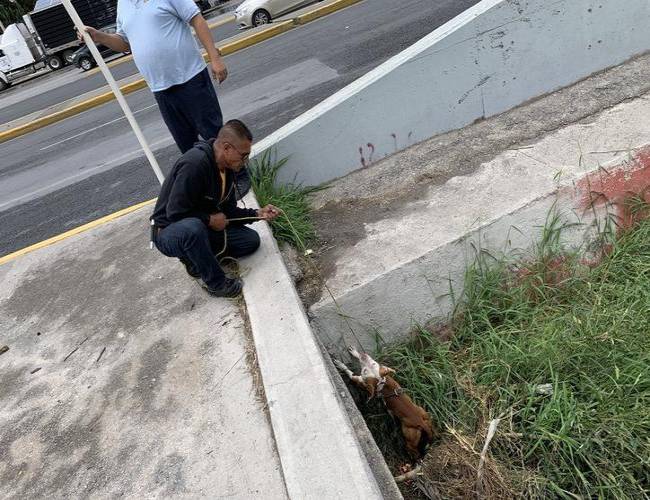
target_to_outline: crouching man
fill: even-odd
[[[241,293],[242,283],[240,279],[227,277],[219,264],[218,259],[227,256],[236,258],[248,255],[256,251],[260,244],[259,234],[245,225],[259,220],[272,220],[280,214],[280,210],[270,204],[258,210],[237,207],[235,174],[247,165],[251,148],[252,134],[240,120],[231,120],[221,128],[216,138],[208,141],[200,141],[181,156],[164,182],[151,219],[154,225],[153,238],[157,249],[166,256],[180,258],[190,276],[201,279],[203,285],[211,295],[222,297],[236,297]]]

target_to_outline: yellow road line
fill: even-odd
[[[248,37],[225,44],[219,47],[220,52],[224,55],[228,55],[246,48],[285,32],[293,28],[293,21],[290,20],[271,24],[269,28],[255,33]]]
[[[115,95],[111,92],[106,92],[61,110],[31,121],[23,125],[1,132],[0,133],[0,143],[15,138],[78,114],[92,108],[111,101],[115,99]],[[146,83],[142,78],[133,82],[120,87],[123,94],[127,95],[141,89],[146,87]]]
[[[357,3],[362,0],[339,0],[323,6],[322,6],[294,18],[294,23],[300,25],[305,24]]]
[[[0,265],[1,265],[32,252],[54,244],[66,239],[102,225],[106,223],[128,214],[155,202],[156,198],[142,202],[113,213],[48,239],[22,249],[7,255],[0,258]]]

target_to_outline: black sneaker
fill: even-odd
[[[188,260],[182,258],[180,259],[179,259],[184,266],[186,271],[192,278],[196,279],[200,278],[200,274],[194,267],[192,263]]]
[[[235,183],[236,187],[235,194],[237,200],[241,200],[249,191],[251,187],[251,180],[247,166],[235,174]]]
[[[216,297],[221,297],[234,298],[240,295],[242,290],[243,285],[240,279],[235,278],[226,278],[222,286],[218,288],[209,288],[206,284],[202,282],[202,286],[206,289],[209,294]]]

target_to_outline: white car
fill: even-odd
[[[272,20],[289,12],[298,9],[314,2],[316,0],[246,0],[240,4],[234,12],[236,19],[236,23],[242,28],[259,26],[268,23]]]

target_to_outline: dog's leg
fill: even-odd
[[[418,448],[422,433],[420,429],[412,427],[409,427],[402,423],[402,433],[404,437],[406,442],[406,446],[407,450],[411,456],[415,459],[421,458],[420,452]]]
[[[355,348],[350,346],[349,348],[348,346],[348,350],[351,356],[352,356],[358,360],[360,360],[360,354]]]
[[[333,362],[337,368],[348,376],[350,380],[362,387],[362,388],[367,389],[367,388],[361,376],[355,375],[353,373],[345,364],[338,360],[334,358]]]

